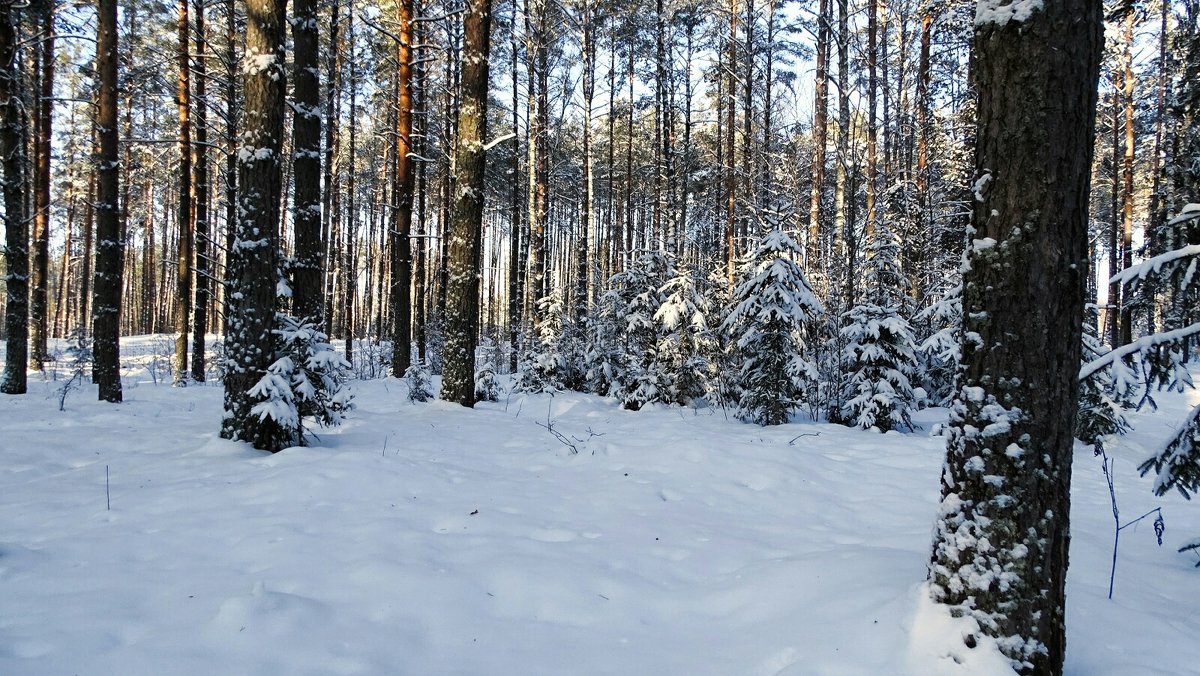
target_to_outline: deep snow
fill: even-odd
[[[923,411],[916,434],[876,433],[802,422],[766,429],[729,420],[718,410],[652,408],[629,413],[610,400],[579,394],[517,396],[470,410],[441,402],[411,404],[397,379],[355,382],[357,409],[341,429],[319,431],[319,442],[270,456],[219,438],[220,387],[154,385],[145,366],[155,338],[126,340],[125,404],[101,404],[92,385],[70,394],[60,413],[54,383],[31,377],[31,394],[0,398],[0,674],[811,674],[986,673],[985,656],[958,667],[939,645],[954,628],[919,603],[937,499],[943,440],[928,433],[945,412]],[[1067,667],[1068,674],[1200,674],[1200,575],[1195,556],[1175,552],[1180,543],[1200,535],[1200,507],[1175,496],[1156,498],[1134,468],[1183,418],[1200,393],[1159,396],[1160,412],[1134,416],[1136,431],[1115,444],[1117,491],[1123,522],[1161,505],[1168,525],[1164,546],[1157,547],[1149,520],[1122,532],[1114,600],[1106,599],[1113,532],[1112,513],[1099,459],[1080,446],[1074,469]],[[547,430],[547,423],[579,448],[575,455]],[[106,466],[112,507],[106,510]]]

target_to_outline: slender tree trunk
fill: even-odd
[[[867,60],[868,72],[867,95],[867,134],[866,219],[865,236],[868,243],[873,242],[877,221],[877,199],[878,177],[877,141],[878,133],[877,127],[878,61],[878,20],[880,0],[869,0],[868,17],[868,47]]]
[[[0,160],[4,172],[2,187],[4,206],[6,282],[5,328],[6,342],[6,359],[3,375],[0,379],[0,392],[7,394],[24,394],[27,389],[27,353],[29,292],[28,275],[28,241],[29,227],[25,196],[26,185],[25,164],[27,121],[21,102],[21,75],[17,56],[18,35],[16,29],[18,22],[13,10],[19,0],[0,0]]]
[[[274,418],[258,416],[253,410],[263,396],[250,393],[274,360],[276,340],[274,334],[280,221],[281,167],[281,140],[283,136],[286,93],[284,6],[283,0],[247,0],[244,82],[244,123],[238,153],[238,221],[229,259],[228,282],[230,286],[228,333],[226,342],[225,409],[220,436],[251,443],[255,448],[275,452],[297,441],[293,430],[284,429]]]
[[[472,408],[475,402],[475,348],[478,325],[481,264],[480,257],[480,239],[483,225],[484,187],[486,152],[484,148],[487,124],[488,83],[491,0],[469,0],[464,25],[462,97],[459,113],[459,136],[457,145],[454,216],[449,235],[449,262],[442,398]]]
[[[188,349],[192,315],[191,308],[193,253],[192,169],[192,150],[190,116],[191,105],[190,92],[190,29],[189,0],[178,0],[178,52],[177,56],[178,72],[176,101],[179,115],[179,157],[177,222],[178,230],[176,276],[176,302],[174,308],[173,324],[176,332],[173,372],[175,385],[185,385],[188,377]]]
[[[1131,9],[1126,16],[1124,29],[1123,72],[1124,142],[1124,159],[1122,171],[1122,235],[1121,239],[1122,261],[1122,269],[1127,269],[1132,266],[1132,243],[1134,196],[1135,130],[1134,99],[1136,79],[1133,70],[1133,56],[1134,26],[1136,11]],[[1120,335],[1119,345],[1126,345],[1132,342],[1132,306],[1123,296],[1121,306]]]
[[[238,225],[238,173],[237,148],[239,144],[239,119],[241,115],[238,85],[240,66],[237,59],[236,41],[238,33],[237,25],[236,0],[226,0],[225,5],[225,52],[224,57],[226,68],[224,94],[226,114],[225,121],[225,133],[228,150],[226,154],[224,171],[225,183],[225,251],[222,289],[223,322],[222,333],[228,336],[229,328],[231,287],[230,264],[234,241]]]
[[[520,180],[519,127],[519,80],[518,76],[519,46],[516,30],[519,0],[512,0],[512,17],[510,22],[511,90],[512,131],[516,136],[510,167],[512,178],[511,187],[509,261],[509,325],[510,341],[509,372],[516,373],[518,365],[518,350],[523,322],[522,313],[524,306],[524,260],[521,242],[522,224]],[[610,105],[610,126],[611,122],[611,109]]]
[[[293,264],[293,310],[297,318],[311,321],[318,326],[324,327],[323,244],[321,230],[322,208],[321,183],[321,142],[320,71],[317,17],[317,0],[292,0],[293,15],[290,19],[294,46],[293,61],[293,168],[295,249]]]
[[[31,292],[29,310],[29,368],[41,371],[47,358],[48,281],[51,172],[51,155],[55,60],[54,3],[46,2],[42,16],[42,34],[40,43],[33,48],[38,57],[38,73],[40,90],[34,106],[36,113],[36,136],[34,156],[33,237],[30,267]]]
[[[581,0],[581,46],[583,66],[583,122],[582,137],[583,167],[580,205],[579,234],[577,242],[577,271],[575,297],[575,320],[581,326],[586,319],[589,301],[589,245],[593,228],[593,185],[592,112],[596,56],[595,52],[593,7],[590,0]]]
[[[214,249],[211,240],[210,206],[211,180],[209,167],[207,102],[207,54],[208,34],[204,11],[204,0],[195,0],[196,58],[195,70],[196,80],[196,143],[194,147],[195,231],[195,298],[192,322],[192,345],[191,378],[199,383],[205,381],[205,339],[208,323],[208,312],[211,295],[212,256]]]
[[[817,19],[816,70],[814,92],[812,175],[808,227],[808,241],[805,251],[806,264],[809,270],[815,270],[820,265],[822,196],[824,189],[827,140],[828,88],[828,66],[830,33],[829,18],[829,0],[820,0]]]
[[[124,244],[120,229],[119,196],[119,162],[117,110],[118,52],[116,0],[98,0],[97,14],[96,73],[98,78],[97,119],[99,130],[97,224],[97,246],[93,309],[94,347],[93,380],[97,383],[99,400],[115,403],[122,402],[119,355],[119,319],[121,302]]]
[[[1061,674],[1065,647],[1065,587],[1069,538],[1070,491],[1087,256],[1088,200],[1099,62],[1103,44],[1103,19],[1099,0],[1065,0],[1037,6],[1022,17],[976,18],[973,76],[979,93],[976,170],[977,199],[973,201],[974,244],[969,250],[964,276],[961,386],[952,413],[930,574],[933,599],[979,622],[979,633],[995,638],[1015,669],[1024,673]],[[1056,93],[1054,105],[1029,105],[1050,90]]]
[[[412,216],[414,179],[412,168],[412,82],[413,0],[401,0],[397,3],[398,19],[397,66],[397,108],[395,144],[396,166],[392,202],[393,206],[391,234],[392,262],[392,286],[390,295],[393,311],[393,347],[392,372],[395,377],[401,377],[411,364],[411,308],[412,246],[410,237]]]
[[[729,288],[733,288],[736,271],[736,227],[737,175],[735,163],[737,77],[737,0],[729,0],[729,30],[726,47],[727,52],[724,76],[727,82],[725,90],[726,97],[725,106],[726,119],[725,124],[725,235],[724,240],[726,282]]]
[[[852,133],[849,100],[849,91],[852,84],[849,72],[849,23],[848,0],[837,0],[838,18],[837,46],[838,64],[838,121],[836,154],[834,234],[835,242],[840,242],[842,246],[834,248],[844,254],[844,300],[846,308],[854,308],[857,282],[855,271],[856,246],[853,231],[854,225],[848,214],[853,207],[853,197],[849,183],[851,179],[848,169],[851,162],[849,141]]]

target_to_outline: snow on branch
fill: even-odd
[[[1079,380],[1085,380],[1098,371],[1111,365],[1117,361],[1138,353],[1146,351],[1158,346],[1178,342],[1194,335],[1200,334],[1200,321],[1183,328],[1171,331],[1162,332],[1140,338],[1133,342],[1113,350],[1094,360],[1082,366],[1079,373]]]
[[[1200,245],[1190,245],[1151,258],[1129,267],[1109,279],[1110,284],[1127,284],[1135,280],[1140,281],[1153,274],[1157,274],[1163,266],[1178,260],[1194,256],[1200,256]]]

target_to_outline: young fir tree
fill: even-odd
[[[559,351],[559,343],[562,335],[563,313],[561,298],[556,291],[538,301],[540,321],[537,326],[537,335],[526,347],[521,356],[514,391],[529,393],[552,393],[566,389],[564,378],[567,368],[566,360]]]
[[[249,393],[258,399],[251,412],[262,419],[271,419],[280,428],[292,434],[291,445],[305,445],[305,419],[311,419],[322,427],[338,426],[342,421],[345,413],[353,408],[352,396],[345,384],[348,378],[350,365],[329,343],[327,337],[313,320],[278,314],[277,321],[279,327],[276,331],[279,348],[276,359]]]
[[[889,228],[879,228],[869,250],[863,278],[866,295],[863,301],[842,316],[845,324],[840,333],[847,342],[842,357],[845,380],[840,417],[847,424],[864,429],[875,428],[884,431],[901,428],[913,430],[910,409],[918,402],[911,383],[917,372],[916,347],[911,326],[900,314],[907,282],[898,265],[899,245]]]
[[[620,349],[620,360],[623,366],[623,378],[618,381],[619,388],[614,394],[622,399],[622,406],[629,410],[638,410],[645,404],[664,401],[668,386],[664,374],[660,371],[657,356],[660,328],[655,316],[664,299],[661,289],[672,273],[672,262],[662,253],[648,252],[638,257],[627,271],[614,276],[614,286],[623,302],[624,311]]]
[[[917,315],[916,320],[928,324],[933,331],[919,346],[922,363],[923,385],[930,400],[940,406],[948,406],[952,404],[957,385],[956,376],[961,360],[962,290],[961,282],[948,287],[935,302]]]
[[[805,339],[809,323],[824,310],[795,258],[802,251],[797,243],[779,228],[764,236],[752,253],[742,273],[742,281],[734,290],[733,307],[722,327],[735,342],[733,348],[743,364],[738,379],[740,394],[736,415],[743,420],[766,426],[786,423],[791,410],[801,401],[806,387],[817,375],[814,365],[808,360]]]
[[[693,270],[682,268],[659,290],[666,297],[655,314],[655,319],[660,322],[661,332],[657,347],[657,366],[667,384],[664,401],[691,406],[706,395],[713,375],[713,364],[711,357],[714,351],[714,343],[707,322],[709,306],[701,291]]]
[[[621,359],[620,345],[621,335],[621,321],[624,316],[625,303],[616,289],[611,287],[611,279],[609,288],[600,296],[596,315],[588,326],[588,341],[584,357],[585,379],[584,386],[586,390],[603,396],[613,396],[619,384],[624,381],[624,371]]]

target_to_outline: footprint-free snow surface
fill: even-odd
[[[312,446],[269,455],[218,438],[222,392],[216,386],[157,387],[130,370],[123,405],[98,404],[92,385],[70,394],[60,413],[55,383],[31,378],[31,394],[0,399],[0,674],[102,674],[699,675],[988,673],[996,664],[941,646],[956,626],[920,604],[945,443],[928,432],[945,411],[923,411],[916,434],[882,434],[803,422],[765,429],[726,419],[720,409],[623,411],[611,400],[581,394],[518,396],[468,409],[440,402],[412,404],[397,379],[354,382],[358,408],[341,429],[319,430]],[[1116,443],[1116,494],[1123,522],[1161,505],[1168,525],[1164,546],[1158,547],[1149,519],[1121,532],[1114,600],[1107,599],[1114,519],[1099,460],[1080,446],[1075,459],[1072,549],[1068,591],[1068,672],[1074,674],[1187,674],[1200,670],[1200,572],[1178,546],[1200,534],[1200,506],[1175,497],[1156,498],[1134,467],[1180,423],[1196,392],[1159,397],[1160,412],[1136,416],[1137,431]]]

